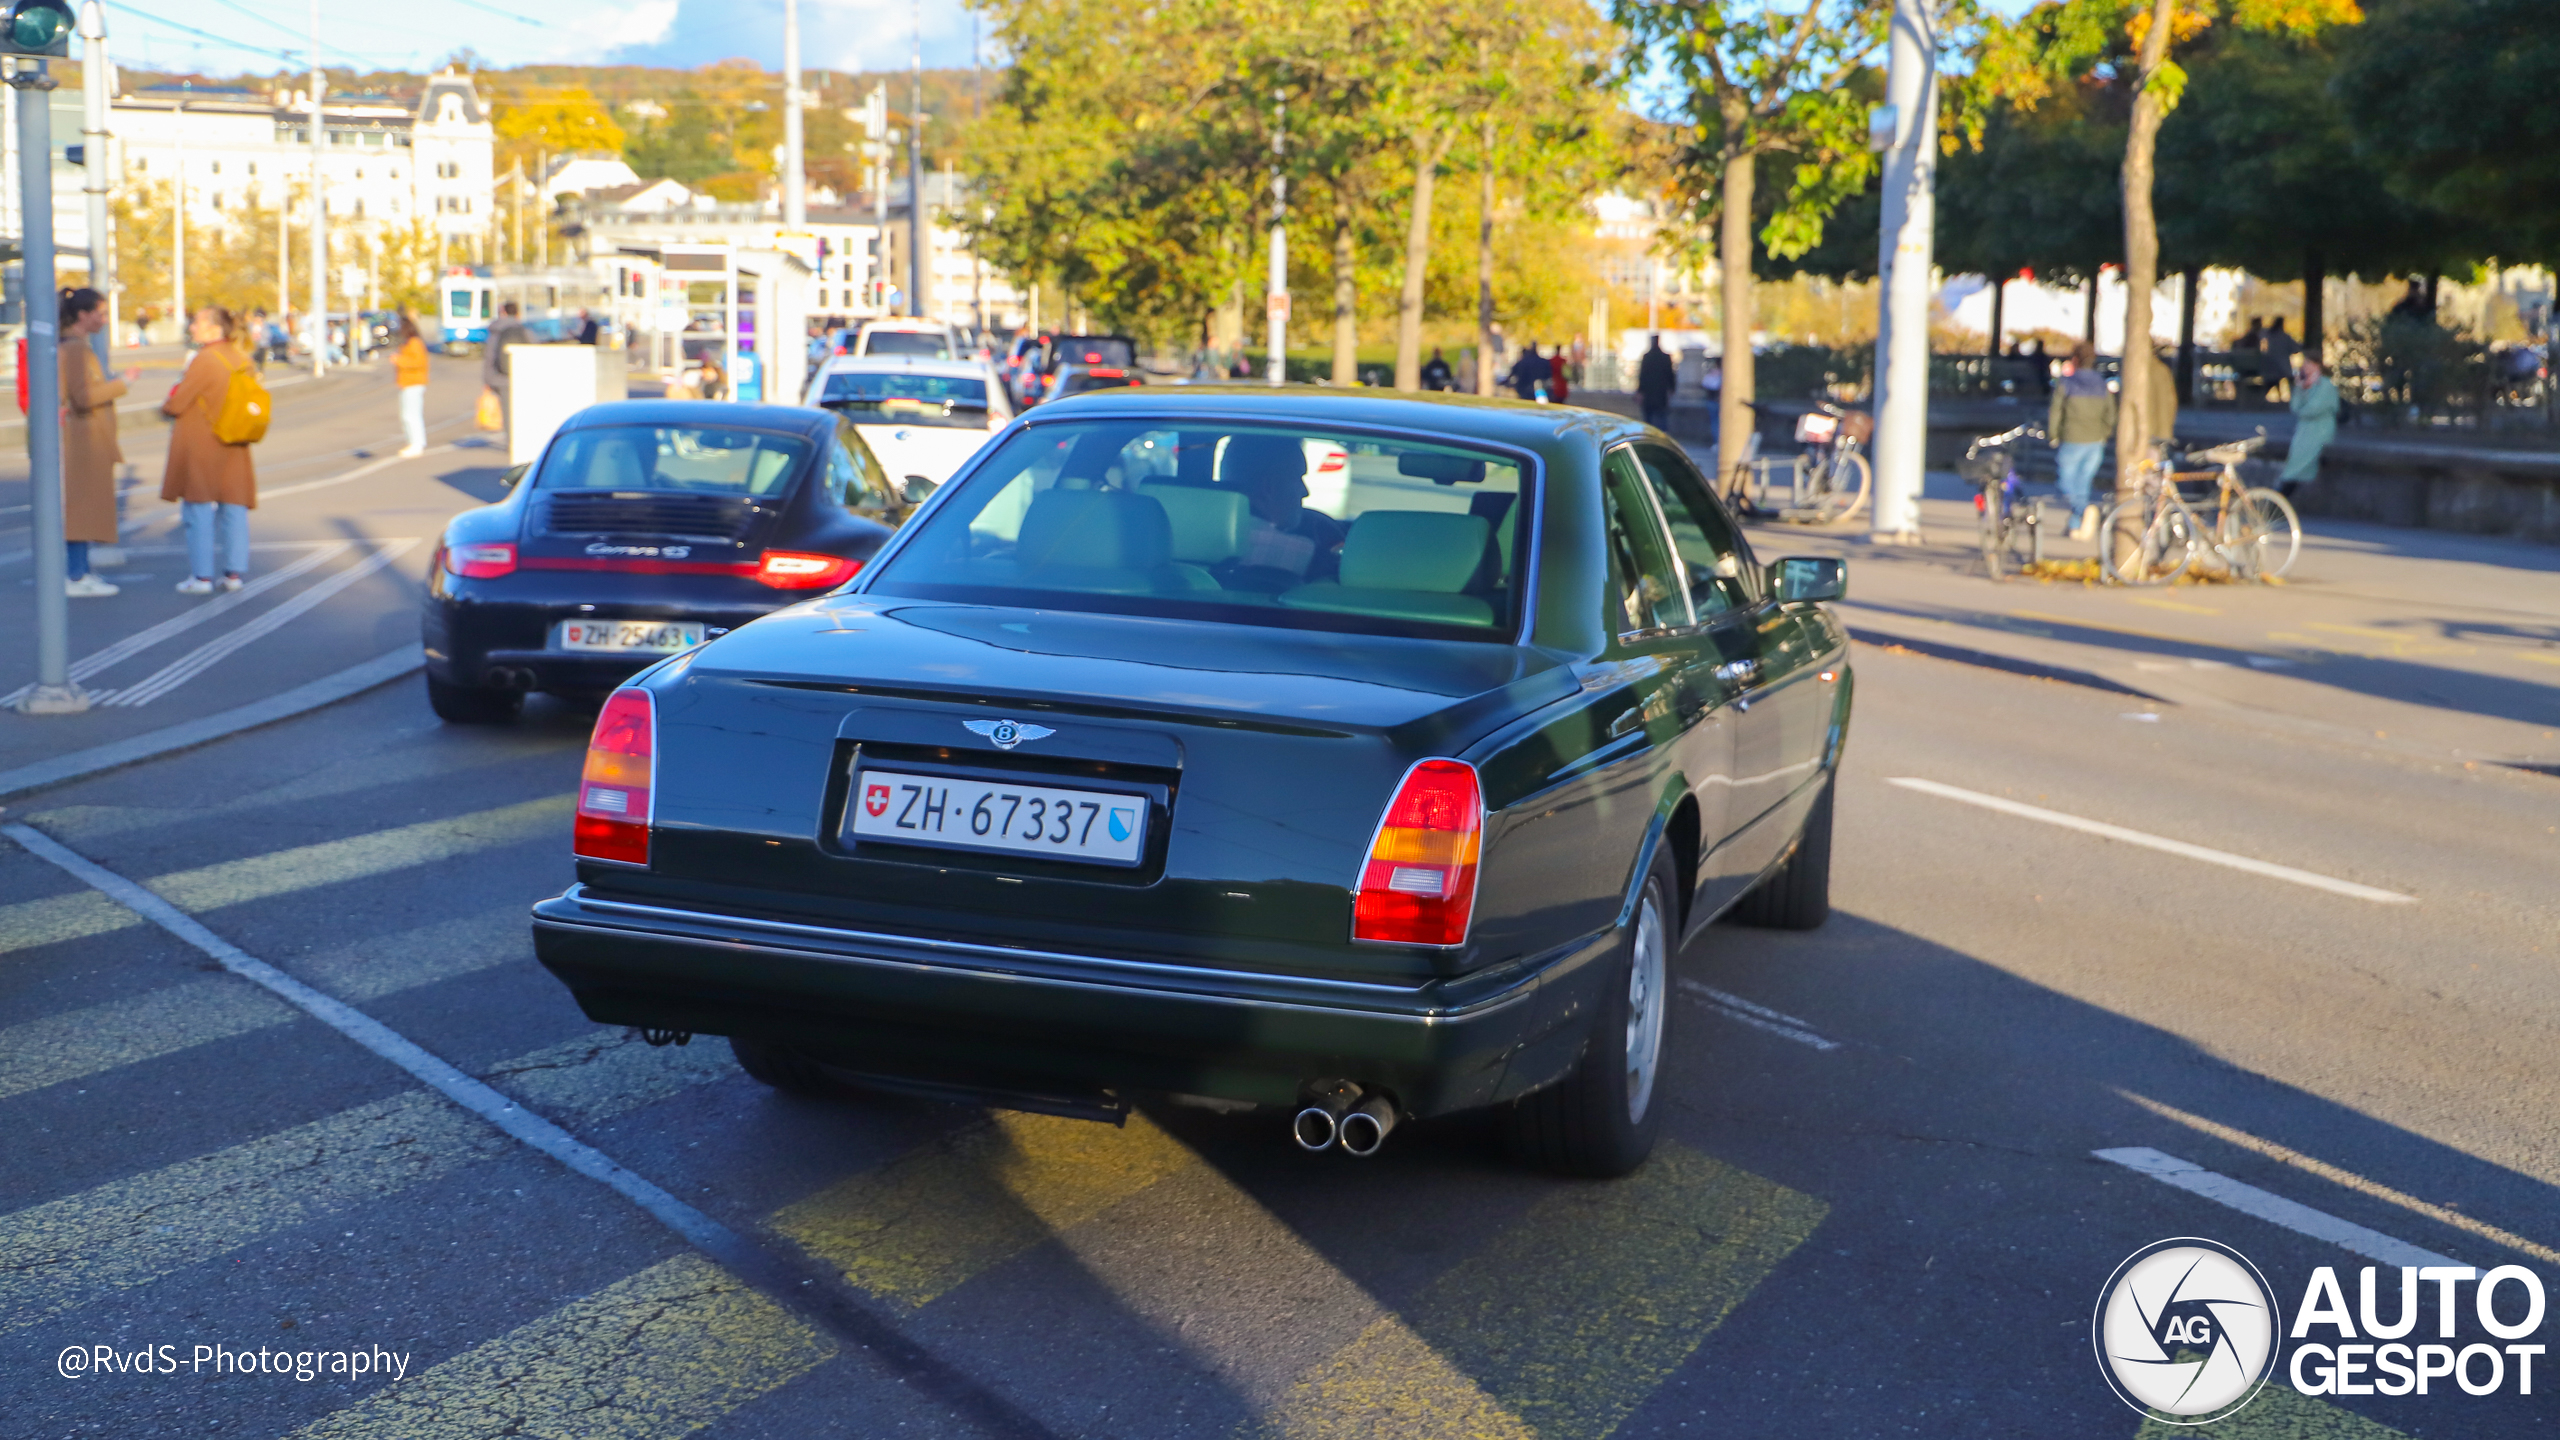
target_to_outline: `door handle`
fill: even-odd
[[[1713,672],[1719,680],[1738,685],[1749,684],[1758,678],[1760,665],[1756,657],[1720,664]]]

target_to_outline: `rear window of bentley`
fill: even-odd
[[[1529,483],[1518,458],[1465,445],[1266,425],[1168,425],[1162,422],[1086,421],[1020,430],[923,518],[867,588],[870,593],[1208,619],[1267,626],[1506,641],[1516,628],[1532,524]]]

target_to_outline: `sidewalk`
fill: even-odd
[[[1932,472],[1923,502],[1924,547],[1876,547],[1860,531],[1838,534],[1779,524],[1749,527],[1757,555],[1827,554],[1850,560],[1850,590],[1841,611],[1860,641],[2122,691],[2131,710],[2145,697],[2168,705],[2216,708],[2277,735],[2334,741],[2441,761],[2519,765],[2560,775],[2560,550],[2528,542],[2328,520],[2306,520],[2306,547],[2285,584],[2123,588],[2073,581],[1987,580],[1978,557],[1970,488],[1946,472]],[[2064,560],[2089,557],[2089,545],[2057,539],[2047,553]]]

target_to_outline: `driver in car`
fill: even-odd
[[[1298,441],[1284,436],[1246,435],[1231,440],[1223,461],[1221,483],[1246,493],[1251,512],[1250,530],[1239,559],[1243,566],[1281,571],[1296,579],[1320,578],[1345,538],[1344,527],[1331,517],[1302,505],[1309,493],[1304,478],[1307,459]]]

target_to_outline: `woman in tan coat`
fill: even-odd
[[[123,459],[118,442],[114,402],[124,395],[139,369],[129,369],[123,379],[108,379],[90,341],[108,322],[104,296],[96,289],[84,287],[61,291],[59,313],[64,421],[62,451],[68,595],[75,597],[111,596],[120,589],[91,574],[90,547],[94,544],[114,545],[119,539],[116,497],[116,468]]]
[[[236,320],[227,309],[209,305],[194,314],[188,334],[199,349],[161,409],[177,421],[170,442],[161,499],[181,502],[191,575],[175,587],[180,593],[202,595],[216,590],[217,547],[221,564],[219,588],[228,591],[241,589],[248,558],[247,511],[256,505],[255,477],[248,444],[227,445],[215,438],[214,427],[234,372],[252,368],[235,342]]]

